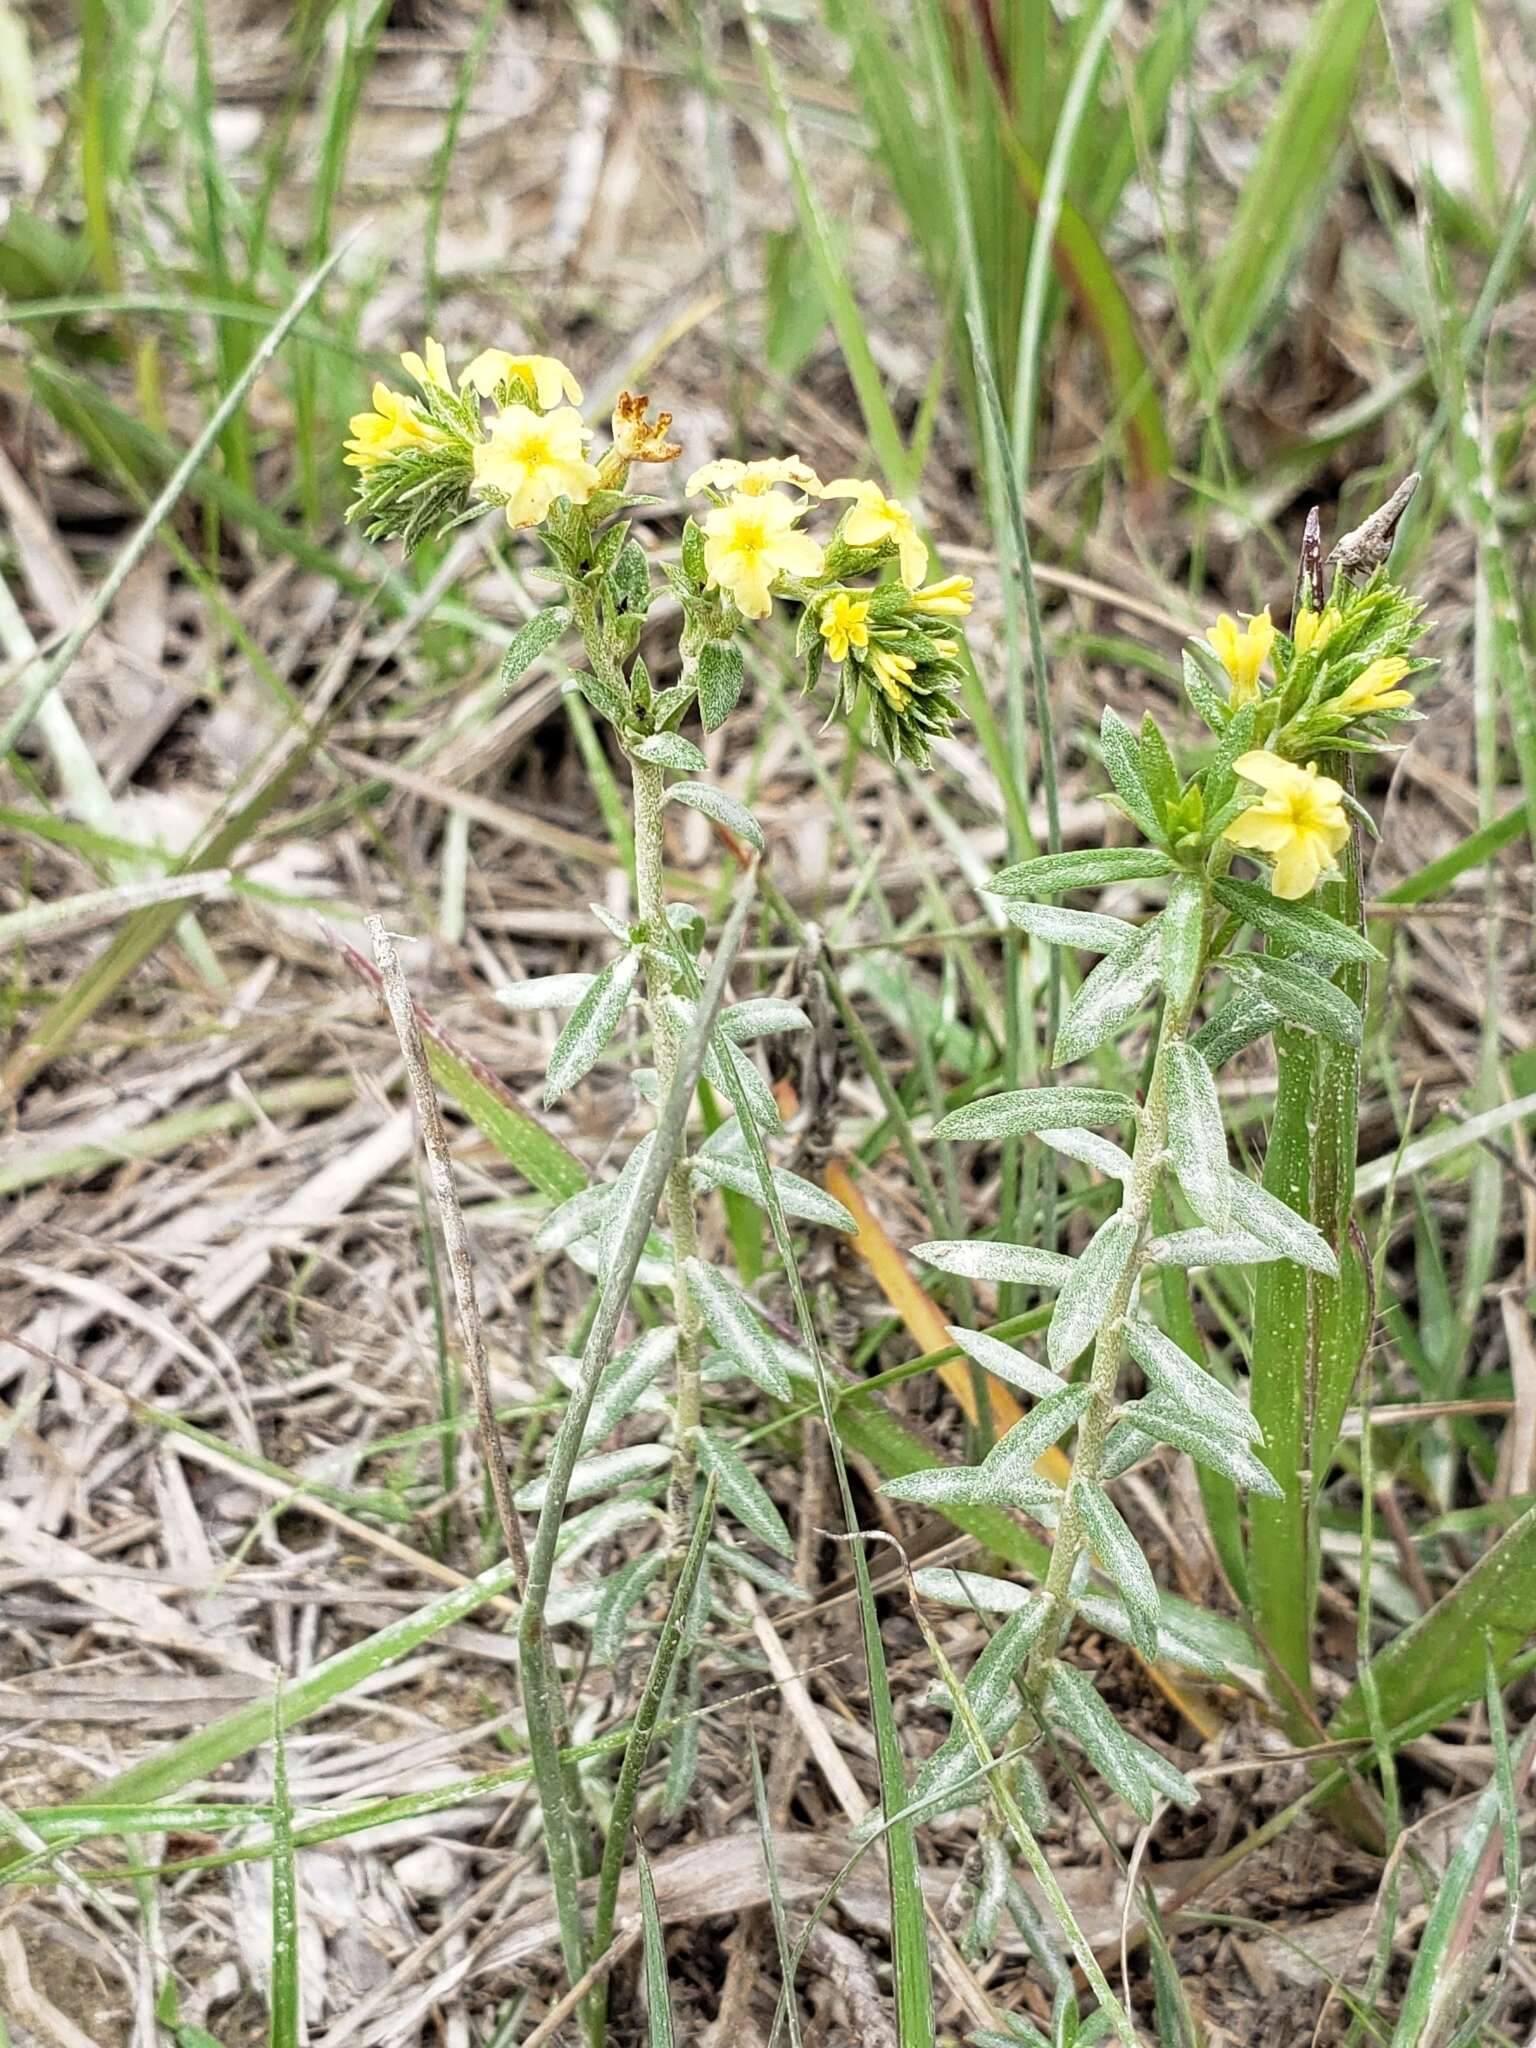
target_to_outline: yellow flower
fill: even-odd
[[[891,541],[897,546],[900,580],[910,590],[917,590],[927,569],[928,547],[918,534],[911,513],[899,503],[888,499],[877,484],[867,479],[844,478],[825,485],[824,495],[831,498],[849,498],[856,501],[842,528],[842,538],[852,547],[875,547]]]
[[[1342,693],[1323,708],[1334,717],[1362,717],[1381,710],[1399,708],[1413,703],[1412,693],[1395,687],[1409,672],[1409,662],[1400,656],[1374,659]]]
[[[565,407],[541,416],[522,404],[514,404],[502,409],[491,423],[489,440],[474,447],[473,460],[477,484],[505,495],[508,524],[517,529],[542,522],[555,498],[565,496],[574,504],[584,504],[599,484],[598,469],[584,457],[583,443],[589,434],[576,411]]]
[[[824,553],[817,542],[793,529],[801,507],[771,488],[761,493],[735,492],[726,503],[710,512],[703,522],[706,567],[710,583],[727,591],[745,617],[761,619],[770,615],[772,582],[782,572],[806,577],[820,574]]]
[[[1276,634],[1267,606],[1261,614],[1249,617],[1246,629],[1240,629],[1232,616],[1222,613],[1206,637],[1220,658],[1231,680],[1231,703],[1235,709],[1258,695],[1258,673],[1269,656]]]
[[[973,605],[973,582],[969,576],[955,575],[914,590],[911,601],[914,610],[935,616],[966,617]]]
[[[472,386],[483,398],[492,395],[501,384],[510,378],[518,379],[533,393],[541,411],[550,412],[561,404],[562,398],[572,406],[579,406],[582,400],[582,389],[569,368],[558,359],[541,355],[515,355],[503,350],[493,348],[482,351],[466,369],[462,382]]]
[[[345,464],[366,469],[402,450],[442,445],[447,438],[441,430],[422,417],[414,401],[389,389],[381,382],[375,384],[372,395],[373,411],[353,416],[349,422],[353,438],[346,443]]]
[[[735,458],[722,458],[709,462],[689,476],[685,485],[685,494],[691,496],[709,490],[724,492],[730,489],[748,496],[760,496],[777,484],[785,483],[814,496],[821,496],[824,488],[815,472],[798,455],[744,462]]]
[[[452,389],[447,368],[446,353],[441,343],[428,336],[425,342],[426,359],[412,350],[401,354],[400,361],[407,372],[422,388],[435,388],[448,393]]]
[[[1342,614],[1337,606],[1330,605],[1320,614],[1308,607],[1298,614],[1294,622],[1292,638],[1296,653],[1301,656],[1313,650],[1321,651],[1342,623]]]
[[[914,659],[877,646],[868,657],[868,666],[872,669],[885,697],[896,711],[904,710],[910,703],[912,693],[906,682],[916,667]]]
[[[1350,827],[1342,803],[1341,784],[1320,774],[1315,764],[1297,765],[1266,750],[1253,750],[1237,758],[1235,772],[1258,785],[1265,795],[1225,829],[1224,839],[1237,846],[1271,855],[1274,863],[1270,888],[1275,896],[1293,901],[1309,894],[1323,871],[1336,866],[1335,855],[1349,841]]]
[[[850,648],[861,650],[868,647],[870,636],[867,621],[870,608],[868,602],[854,599],[846,592],[840,590],[822,607],[818,628],[827,645],[827,651],[834,662],[846,661]]]

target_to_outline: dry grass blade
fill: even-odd
[[[528,1558],[511,1491],[490,1382],[482,1321],[475,1284],[471,1250],[455,1183],[451,1154],[410,991],[392,939],[380,917],[372,913],[367,921],[389,1011],[405,1064],[422,1143],[428,1161],[454,1289],[466,1362],[474,1395],[481,1447],[507,1555],[513,1564],[519,1593],[527,1588]]]

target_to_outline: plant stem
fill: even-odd
[[[1098,1482],[1118,1397],[1125,1322],[1139,1282],[1154,1206],[1167,1167],[1168,1069],[1170,1048],[1185,1037],[1195,1001],[1194,988],[1182,1003],[1166,1005],[1134,1147],[1133,1164],[1122,1213],[1132,1217],[1137,1228],[1131,1256],[1109,1303],[1094,1345],[1089,1384],[1092,1398],[1079,1426],[1070,1480],[1064,1498],[1044,1590],[1051,1612],[1028,1662],[1026,1684],[1033,1699],[1040,1701],[1052,1664],[1073,1618],[1072,1582],[1085,1542],[1078,1487]]]
[[[675,1059],[673,1082],[662,1100],[654,1148],[637,1178],[632,1204],[609,1270],[600,1277],[600,1294],[583,1354],[580,1374],[561,1422],[547,1468],[547,1488],[530,1555],[526,1593],[519,1624],[520,1675],[532,1769],[545,1829],[546,1849],[566,1968],[572,1984],[583,1975],[589,1959],[579,1900],[581,1868],[576,1821],[561,1756],[565,1704],[546,1615],[557,1544],[571,1480],[599,1381],[608,1362],[665,1178],[682,1144],[689,1107],[727,980],[740,947],[755,894],[756,862],[744,872],[737,899],[697,1006],[697,1017]]]
[[[697,1468],[696,1434],[700,1420],[700,1363],[703,1347],[703,1320],[685,1276],[684,1262],[698,1254],[698,1235],[693,1186],[685,1148],[680,1146],[666,1178],[666,1206],[674,1253],[674,1309],[677,1327],[675,1444],[668,1494],[669,1533],[674,1551],[686,1542],[690,1504]],[[633,758],[636,870],[639,917],[654,938],[646,953],[646,994],[654,1045],[659,1097],[668,1098],[677,1070],[681,1037],[664,998],[674,989],[666,942],[666,905],[663,866],[664,783],[661,767]]]

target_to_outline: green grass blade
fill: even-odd
[[[908,1788],[878,1619],[861,1540],[854,1540],[855,1575],[880,1777],[882,1811],[886,1820],[884,1840],[891,1900],[891,1938],[898,2042],[901,2048],[933,2048],[935,2021],[924,1906],[913,1825],[899,1818],[908,1801]]]
[[[1484,1683],[1485,1642],[1501,1669],[1531,1637],[1536,1610],[1536,1508],[1530,1508],[1505,1530],[1476,1563],[1426,1614],[1386,1644],[1373,1659],[1372,1672],[1385,1722],[1394,1727],[1438,1704],[1447,1716],[1478,1695]],[[1329,1739],[1343,1739],[1367,1733],[1366,1707],[1359,1682],[1349,1690],[1329,1723]]]
[[[664,1937],[649,1863],[642,1853],[638,1860],[638,1875],[641,1900],[648,2036],[649,2048],[675,2048],[675,2036],[668,1981]]]
[[[1223,237],[1201,323],[1210,361],[1218,376],[1225,377],[1256,332],[1309,233],[1339,145],[1358,102],[1358,77],[1377,14],[1376,0],[1328,0],[1310,15],[1306,44],[1291,63],[1280,98]]]
[[[256,378],[281,347],[288,334],[342,255],[339,247],[309,274],[211,415],[86,606],[83,616],[51,657],[43,663],[0,729],[0,756],[10,752],[51,690],[58,684],[108,611],[165,520],[245,399]]]
[[[270,2048],[298,2048],[301,2038],[299,1916],[291,1805],[289,1800],[283,1724],[280,1705],[275,1703],[272,1722],[273,1754],[273,1837],[271,1863],[272,1893],[270,1969]]]

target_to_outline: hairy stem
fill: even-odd
[[[700,1422],[700,1361],[703,1349],[703,1323],[699,1308],[685,1277],[684,1262],[698,1253],[698,1230],[693,1187],[685,1149],[680,1147],[666,1179],[666,1205],[675,1258],[674,1305],[677,1326],[675,1446],[668,1495],[669,1530],[674,1548],[686,1542],[691,1498],[697,1469],[696,1433]],[[680,1044],[678,1027],[664,999],[673,987],[666,937],[666,905],[663,868],[663,823],[665,795],[661,768],[633,759],[637,896],[640,919],[654,938],[646,953],[646,989],[660,1099],[668,1098],[677,1069]]]
[[[547,1488],[530,1556],[526,1594],[519,1622],[520,1676],[533,1774],[545,1829],[546,1849],[566,1968],[573,1983],[584,1974],[589,1958],[579,1899],[581,1868],[580,1825],[561,1758],[565,1705],[546,1613],[561,1524],[584,1432],[601,1375],[609,1360],[665,1177],[682,1146],[688,1111],[729,974],[742,941],[755,892],[755,862],[744,874],[737,899],[697,1006],[697,1017],[674,1061],[673,1080],[662,1100],[654,1150],[641,1171],[611,1268],[600,1277],[600,1292],[583,1353],[579,1377],[561,1421],[547,1469]]]
[[[1075,1613],[1071,1586],[1085,1543],[1079,1486],[1098,1483],[1118,1399],[1125,1322],[1139,1284],[1155,1201],[1167,1170],[1168,1074],[1170,1048],[1185,1037],[1194,1005],[1194,988],[1181,1004],[1167,1003],[1133,1150],[1133,1165],[1122,1212],[1135,1220],[1136,1232],[1132,1255],[1108,1305],[1095,1342],[1089,1380],[1091,1399],[1079,1427],[1070,1480],[1063,1501],[1044,1590],[1051,1612],[1029,1659],[1025,1683],[1032,1698],[1039,1702],[1056,1655]]]

